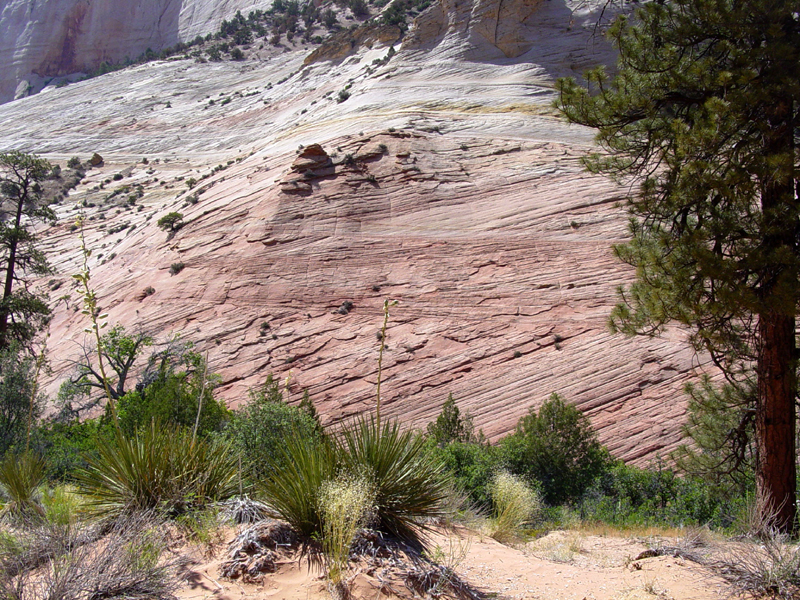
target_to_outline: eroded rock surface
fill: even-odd
[[[0,106],[0,148],[40,152],[55,162],[100,153],[104,163],[88,171],[85,180],[58,208],[59,224],[41,233],[59,274],[43,280],[56,306],[49,345],[54,374],[46,389],[53,395],[84,338],[85,321],[69,288],[81,259],[72,225],[80,211],[85,213],[94,289],[110,322],[143,329],[162,340],[176,332],[195,342],[222,378],[218,393],[234,407],[270,373],[289,380],[292,403],[307,389],[328,424],[374,407],[380,327],[386,298],[400,301],[391,310],[383,366],[384,412],[420,427],[436,417],[449,392],[492,440],[512,430],[518,418],[556,391],[588,413],[605,444],[620,458],[643,461],[676,447],[686,404],[681,389],[708,361],[693,354],[679,331],[658,339],[630,339],[609,334],[605,324],[619,285],[633,274],[612,257],[611,245],[626,238],[626,214],[619,205],[628,191],[583,171],[579,157],[593,149],[590,131],[565,125],[551,109],[553,78],[606,56],[603,45],[589,43],[598,14],[578,11],[585,3],[542,3],[535,12],[537,43],[521,57],[496,60],[498,49],[488,48],[482,60],[464,58],[461,33],[430,40],[430,50],[409,46],[390,56],[386,47],[362,47],[341,61],[305,63],[302,51],[238,63],[153,62]],[[185,225],[171,237],[156,226],[158,219],[173,210],[183,213]],[[170,275],[170,264],[181,262],[184,270]],[[142,197],[128,200],[141,185]]]
[[[115,0],[111,2],[102,0],[8,0],[0,9],[0,103],[40,90],[51,78],[95,69],[103,61],[118,62],[127,58],[134,59],[149,48],[157,52],[163,48],[216,30],[224,18],[230,18],[239,10],[245,11],[268,8],[272,0]]]
[[[449,43],[462,46],[464,57],[486,56],[487,52],[506,58],[515,58],[529,51],[534,46],[536,35],[535,16],[539,7],[546,0],[439,0],[434,6],[417,19],[407,42],[408,47],[427,46],[447,39]]]

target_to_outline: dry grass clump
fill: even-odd
[[[542,511],[542,501],[540,495],[520,478],[505,471],[500,471],[494,477],[491,487],[491,494],[496,516],[492,524],[491,537],[502,543],[513,542],[520,537],[522,527],[533,519]]]
[[[159,524],[148,515],[139,514],[117,521],[103,537],[98,539],[72,527],[27,529],[18,539],[17,547],[5,547],[0,558],[0,598],[7,600],[45,600],[67,598],[71,600],[89,600],[103,598],[156,599],[171,599],[178,586],[178,562],[166,555],[163,537],[158,528]]]
[[[368,523],[374,514],[375,488],[371,481],[364,477],[342,476],[336,479],[324,482],[320,488],[318,498],[319,509],[322,520],[322,550],[325,563],[326,574],[333,598],[346,598],[348,594],[344,578],[347,568],[351,546],[358,530]]]
[[[682,536],[678,537],[674,544],[664,544],[660,538],[656,543],[649,544],[648,549],[639,554],[634,560],[638,560],[658,556],[672,556],[676,558],[680,558],[700,564],[706,564],[706,555],[703,549],[708,547],[712,542],[712,533],[705,527],[693,527],[687,529]]]
[[[532,554],[542,559],[560,563],[570,563],[574,561],[577,555],[582,554],[583,548],[584,536],[575,531],[563,532],[565,531],[555,531],[535,541],[531,546]]]
[[[711,565],[729,584],[732,595],[751,597],[778,598],[784,600],[794,600],[800,597],[800,548],[786,536],[773,531],[762,533],[761,540],[749,540],[729,545],[726,555],[720,559],[715,560]]]

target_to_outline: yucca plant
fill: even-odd
[[[296,435],[287,437],[279,459],[269,468],[270,476],[259,484],[259,492],[275,516],[288,522],[296,531],[307,537],[321,533],[322,525],[317,499],[320,488],[325,481],[335,478],[339,467],[339,462],[335,446],[326,438]]]
[[[19,455],[8,453],[0,464],[0,493],[7,498],[7,502],[0,513],[1,517],[23,520],[44,518],[45,513],[41,503],[41,487],[45,480],[45,462],[43,458],[29,451]]]
[[[375,502],[377,514],[377,525],[380,529],[408,542],[421,543],[421,531],[425,526],[425,521],[443,517],[446,511],[444,507],[449,488],[442,464],[426,450],[424,438],[413,431],[401,431],[398,421],[385,421],[380,425],[375,417],[361,417],[340,431],[338,453],[344,469],[353,474],[364,474],[372,479],[375,487]]]
[[[200,439],[194,440],[188,432],[179,428],[157,426],[154,421],[150,426],[129,437],[117,432],[115,443],[100,446],[97,457],[87,457],[88,467],[76,477],[81,490],[88,498],[87,508],[96,515],[115,517],[142,510],[157,510],[171,516],[231,497],[237,493],[237,459],[227,446]]]

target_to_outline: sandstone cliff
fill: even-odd
[[[271,6],[271,0],[117,0],[111,2],[100,0],[8,0],[0,10],[0,103],[37,91],[51,79],[96,68],[102,61],[117,62],[129,58],[134,59],[149,48],[155,51],[217,30],[222,20],[231,17],[238,10],[246,11]]]
[[[520,416],[556,390],[588,413],[604,442],[620,458],[645,461],[676,446],[686,405],[680,388],[707,362],[693,353],[678,330],[660,339],[628,339],[608,333],[605,323],[618,286],[633,275],[613,258],[610,245],[626,238],[626,214],[618,205],[627,191],[583,172],[579,156],[592,149],[591,132],[564,124],[551,109],[553,77],[607,57],[607,48],[592,38],[596,16],[583,2],[545,1],[536,8],[521,26],[501,19],[494,38],[472,19],[471,3],[462,0],[422,16],[394,57],[378,42],[338,58],[304,63],[306,52],[292,51],[236,63],[154,62],[0,106],[0,148],[41,152],[54,161],[100,152],[105,159],[59,207],[60,222],[44,234],[59,275],[43,280],[54,299],[69,290],[79,257],[77,238],[70,226],[81,209],[88,217],[88,242],[93,249],[92,282],[111,321],[143,328],[161,339],[177,332],[196,342],[222,377],[219,394],[234,406],[269,373],[291,377],[292,401],[307,387],[328,423],[373,407],[382,302],[387,298],[400,300],[389,321],[383,390],[386,412],[418,427],[434,418],[450,392],[492,440],[512,429]],[[53,393],[83,337],[84,322],[73,296],[58,301],[49,344],[54,372],[47,390]],[[187,224],[172,238],[155,226],[158,218],[171,211],[182,211]],[[449,27],[425,32],[429,21],[446,13]],[[135,186],[141,186],[143,197],[127,201]],[[183,270],[171,276],[171,264],[183,262]],[[473,7],[486,20],[485,4]]]

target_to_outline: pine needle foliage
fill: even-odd
[[[606,153],[588,158],[587,167],[630,186],[631,242],[615,247],[618,258],[636,268],[637,281],[621,292],[623,301],[612,313],[612,327],[629,334],[658,334],[671,320],[688,326],[694,347],[707,351],[732,384],[740,384],[756,372],[755,440],[758,453],[756,484],[770,496],[775,507],[782,506],[781,528],[792,529],[795,518],[795,398],[797,393],[795,320],[800,302],[800,206],[798,199],[797,125],[800,118],[800,20],[797,0],[667,0],[642,4],[632,17],[620,17],[608,32],[619,53],[617,75],[612,79],[600,68],[586,73],[586,89],[573,80],[560,80],[558,106],[569,120],[597,129],[597,140]]]

